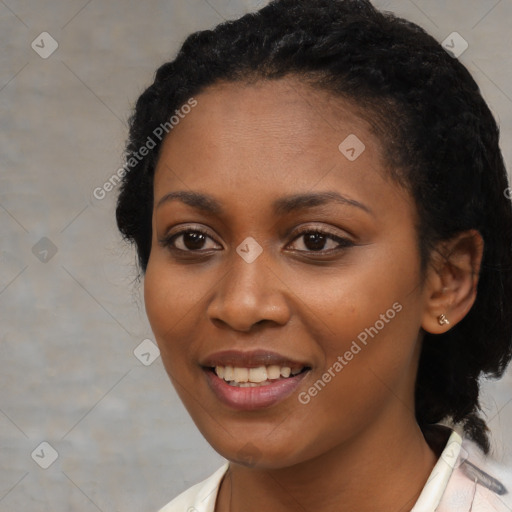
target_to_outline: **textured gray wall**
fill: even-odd
[[[169,59],[187,34],[250,10],[266,2],[215,0],[45,0],[0,0],[0,131],[0,237],[0,512],[26,511],[154,511],[186,487],[210,474],[223,461],[200,436],[171,387],[159,357],[149,364],[147,355],[138,360],[133,351],[153,335],[145,318],[141,292],[133,287],[134,254],[121,243],[114,222],[115,191],[100,201],[92,195],[120,166],[130,106],[151,80],[157,65]],[[502,128],[502,148],[510,170],[512,165],[512,59],[512,0],[396,0],[374,2],[380,7],[392,10],[422,25],[440,41],[456,30],[470,45],[459,58],[472,70]],[[501,381],[485,385],[485,409],[492,429],[494,449],[509,462],[512,458],[512,372]],[[48,56],[54,42],[41,32],[49,32],[59,48]]]

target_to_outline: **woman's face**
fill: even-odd
[[[189,413],[208,442],[222,455],[232,461],[269,468],[287,467],[348,445],[361,436],[392,431],[402,423],[414,421],[414,384],[420,343],[419,332],[425,307],[425,293],[420,284],[420,262],[415,225],[416,207],[406,192],[386,177],[380,142],[350,104],[288,78],[263,84],[217,84],[195,97],[198,105],[175,126],[163,145],[154,180],[153,242],[144,285],[146,310],[166,369]]]

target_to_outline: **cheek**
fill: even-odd
[[[144,280],[144,297],[147,316],[153,328],[160,333],[164,330],[168,332],[174,325],[176,329],[189,314],[197,316],[198,312],[194,307],[198,305],[209,286],[208,272],[197,267],[186,266],[173,264],[168,255],[161,248],[154,248],[149,259]]]
[[[146,313],[154,334],[158,337],[168,327],[170,316],[174,316],[175,309],[174,307],[176,303],[174,293],[175,287],[170,284],[166,273],[158,272],[158,265],[155,265],[150,258],[147,268],[144,280],[144,297]]]
[[[209,331],[205,331],[205,310],[208,298],[219,278],[217,274],[206,267],[202,268],[192,265],[173,265],[166,253],[157,249],[152,254],[148,263],[144,280],[144,298],[147,317],[161,353],[161,357],[168,374],[173,377],[190,378],[196,368],[191,366],[190,362],[191,352],[202,342]]]
[[[310,401],[308,407],[320,414],[331,402],[333,409],[329,418],[333,425],[347,424],[347,418],[341,421],[348,410],[354,415],[353,420],[363,422],[367,415],[380,409],[385,402],[400,396],[408,403],[414,386],[421,306],[417,255],[410,243],[402,248],[410,247],[399,255],[391,251],[367,251],[363,257],[354,258],[354,263],[321,278],[320,277],[298,280],[293,291],[304,303],[299,315],[306,329],[322,351],[322,361],[301,403]]]
[[[183,328],[189,314],[194,316],[194,300],[190,281],[184,282],[180,272],[171,272],[168,265],[161,261],[161,258],[152,256],[149,261],[144,279],[144,297],[146,313],[153,332],[163,357],[164,363],[166,363],[166,355],[171,347],[166,341],[179,335],[179,330]],[[173,344],[175,349],[178,344]]]
[[[341,265],[331,268],[315,268],[280,276],[291,291],[298,308],[297,315],[303,325],[321,345],[324,351],[341,351],[348,350],[351,340],[356,339],[360,333],[364,341],[365,331],[375,326],[380,333],[400,330],[405,325],[410,325],[405,338],[409,344],[416,338],[418,328],[421,293],[419,285],[419,263],[414,247],[405,241],[400,252],[380,246],[366,247],[362,250],[357,249],[348,255]],[[399,339],[404,339],[405,333],[395,333]]]

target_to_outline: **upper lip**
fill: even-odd
[[[295,360],[275,352],[266,350],[259,349],[259,350],[244,351],[234,350],[227,350],[214,353],[203,359],[199,364],[204,367],[227,366],[253,368],[261,366],[266,366],[277,365],[281,367],[299,368],[308,367],[307,363]]]

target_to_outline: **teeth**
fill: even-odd
[[[278,379],[280,376],[280,367],[277,365],[272,365],[267,367],[267,375],[268,379]]]
[[[267,371],[265,366],[255,368],[251,368],[248,373],[248,379],[250,382],[257,383],[262,382],[267,380]]]
[[[224,368],[224,374],[222,378],[227,381],[235,380],[234,379],[234,370],[232,366],[227,366],[225,367]],[[219,368],[223,368],[221,367],[216,367]]]
[[[299,374],[303,369],[303,367],[297,367],[293,368],[287,367],[281,367],[277,365],[271,365],[269,366],[262,366],[254,368],[237,367],[229,366],[215,366],[215,372],[218,377],[235,386],[240,387],[254,387],[262,383],[289,377]]]
[[[249,379],[249,371],[247,368],[235,367],[234,370],[234,380],[239,383],[243,382],[247,382]]]

